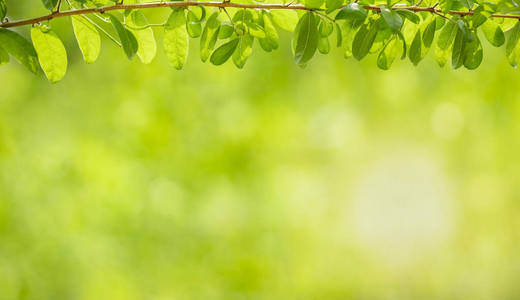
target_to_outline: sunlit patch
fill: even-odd
[[[309,138],[313,145],[319,148],[326,148],[335,149],[340,148],[359,137],[361,133],[361,122],[357,116],[353,113],[348,112],[343,109],[329,107],[320,110],[314,115],[309,124],[308,131]]]
[[[382,159],[375,162],[359,180],[354,192],[351,210],[354,232],[359,240],[360,245],[391,264],[406,265],[424,257],[440,249],[451,235],[454,229],[453,209],[451,195],[447,185],[447,180],[440,172],[436,161],[429,156],[418,152],[402,153],[390,153]]]
[[[431,125],[434,133],[440,137],[448,139],[454,138],[460,135],[464,125],[464,118],[459,108],[456,104],[450,102],[446,102],[437,106],[432,116],[431,121]]]

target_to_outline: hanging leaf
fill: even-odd
[[[278,41],[279,43],[279,39],[277,31],[268,15],[268,13],[262,13],[261,17],[263,22],[263,26],[265,31],[266,37],[258,40],[261,46],[265,51],[269,52],[278,48],[279,46]]]
[[[396,38],[393,38],[386,44],[379,54],[377,60],[377,65],[380,69],[385,70],[389,70],[391,66],[397,55],[399,48],[399,43]]]
[[[315,9],[319,8],[324,4],[325,0],[305,0],[304,2],[306,7],[311,8],[315,8]]]
[[[327,0],[325,1],[326,7],[326,13],[328,14],[332,12],[337,9],[343,4],[344,0]]]
[[[326,37],[320,36],[318,40],[318,51],[322,54],[328,54],[330,50],[330,45],[328,37]]]
[[[337,47],[341,47],[343,42],[342,33],[341,27],[336,23],[335,22],[336,36],[336,41],[337,41],[336,45]]]
[[[251,54],[252,52],[252,47],[254,38],[248,34],[247,34],[240,37],[239,40],[237,47],[232,56],[234,64],[240,69],[244,66],[247,60]]]
[[[412,23],[419,24],[420,20],[420,17],[412,11],[404,9],[397,9],[399,10],[395,10],[401,17],[405,18],[412,22]]]
[[[100,36],[95,26],[84,17],[78,15],[76,16],[72,16],[71,19],[75,36],[80,49],[82,53],[84,59],[86,63],[92,63],[96,61],[99,55],[101,42]]]
[[[4,50],[0,45],[0,66],[9,62],[10,60],[9,54],[8,54],[6,50]]]
[[[66,73],[67,67],[67,53],[61,41],[55,33],[50,30],[47,26],[39,25],[31,28],[31,38],[35,49],[37,53],[40,65],[49,81],[53,83],[60,81]]]
[[[128,30],[133,33],[138,43],[138,47],[137,54],[139,58],[144,64],[148,64],[155,58],[157,49],[154,33],[152,29],[149,25],[148,21],[142,12],[138,10],[134,10],[126,14],[125,21],[129,28]]]
[[[459,68],[463,64],[464,58],[464,47],[466,43],[466,39],[465,34],[460,28],[457,31],[453,45],[452,52],[452,68],[455,69]]]
[[[112,15],[109,15],[110,20],[114,28],[118,34],[120,40],[124,51],[129,60],[133,58],[137,52],[138,48],[138,43],[133,33],[126,29],[116,17]]]
[[[6,0],[0,0],[0,21],[2,21],[5,17],[7,13],[7,7]]]
[[[189,38],[186,26],[186,19],[184,9],[178,9],[171,13],[164,28],[165,29],[164,34],[163,43],[166,55],[170,63],[178,70],[182,69],[187,59],[189,47]]]
[[[520,22],[517,22],[516,24],[511,31],[509,35],[509,37],[506,44],[506,54],[509,62],[511,66],[516,67],[517,65],[519,39],[520,37]]]
[[[213,52],[210,59],[211,63],[215,65],[220,65],[226,62],[232,55],[238,46],[239,40],[240,39],[236,38],[222,45]]]
[[[395,31],[399,31],[403,25],[403,21],[401,16],[395,11],[391,10],[385,6],[381,6],[380,9],[381,14],[383,17],[386,23],[391,29]]]
[[[294,55],[296,64],[304,64],[310,60],[313,56],[317,48],[318,38],[319,37],[318,32],[316,17],[310,12],[306,12],[301,18],[298,24],[298,34],[294,37],[295,41],[295,53]]]
[[[364,9],[360,4],[356,3],[350,3],[345,6],[339,10],[339,11],[335,18],[337,20],[345,19],[358,20],[365,20],[368,14],[367,10]]]
[[[446,64],[450,54],[450,49],[452,45],[456,35],[459,30],[458,25],[453,22],[447,22],[445,26],[442,29],[440,33],[437,41],[437,45],[435,53],[436,59],[439,65],[442,67]]]
[[[363,24],[355,36],[352,45],[352,53],[354,57],[358,60],[363,59],[368,53],[372,46],[376,37],[377,31],[377,26],[374,24]]]
[[[190,37],[195,38],[196,38],[200,36],[202,31],[202,27],[201,22],[194,12],[190,10],[188,10],[187,15],[187,21],[186,23],[187,31]]]
[[[25,39],[17,33],[0,27],[0,46],[20,63],[26,67],[30,71],[35,74],[39,73],[40,68],[36,52],[32,44]]]
[[[482,46],[477,34],[475,32],[474,34],[474,38],[472,42],[466,44],[465,47],[464,60],[463,64],[467,69],[471,70],[475,69],[479,67],[482,61],[483,57],[483,51]]]
[[[213,50],[217,40],[219,34],[220,22],[218,19],[219,12],[214,12],[208,19],[205,26],[201,36],[200,43],[200,59],[204,62],[209,58]]]
[[[492,45],[496,47],[498,47],[502,46],[505,42],[505,37],[504,33],[501,28],[497,23],[492,20],[487,20],[481,27],[482,30],[486,38],[490,43]]]
[[[421,31],[417,30],[416,34],[410,46],[409,52],[408,53],[410,61],[416,66],[422,59],[422,48]]]

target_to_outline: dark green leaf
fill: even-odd
[[[337,47],[341,47],[343,42],[342,35],[342,31],[340,26],[336,23],[335,22],[336,34],[336,38],[337,44],[336,42]]]
[[[423,33],[422,40],[423,38],[423,43],[426,48],[430,48],[434,38],[436,27],[436,22],[435,18],[432,18],[432,20],[426,27]]]
[[[463,64],[464,60],[464,47],[466,43],[465,33],[459,28],[457,31],[453,45],[452,52],[452,68],[455,69],[459,68]]]
[[[226,39],[230,37],[234,32],[234,27],[231,25],[227,25],[221,25],[218,36],[219,39]]]
[[[409,53],[408,53],[410,60],[414,65],[418,65],[418,64],[422,59],[422,48],[421,31],[417,30],[416,34],[410,46]]]
[[[251,35],[247,34],[242,36],[239,39],[238,45],[236,47],[236,52],[235,50],[232,56],[233,60],[233,61],[237,67],[241,69],[245,64],[252,52],[252,47],[254,38]]]
[[[58,0],[42,0],[42,2],[47,9],[49,10],[53,10],[56,6],[58,2]]]
[[[5,49],[3,49],[0,45],[0,66],[9,62],[10,60],[9,55]]]
[[[365,20],[368,14],[367,12],[360,4],[356,3],[350,3],[342,8],[338,13],[335,18],[336,20],[345,19],[361,20]]]
[[[344,0],[326,0],[326,13],[328,14],[332,12],[337,9],[343,4]]]
[[[222,45],[213,52],[210,59],[211,63],[215,65],[220,65],[224,63],[230,58],[237,47],[239,42],[239,38],[236,38]]]
[[[463,63],[466,68],[471,70],[475,69],[480,66],[483,56],[483,51],[481,43],[477,35],[475,34],[474,33],[474,38],[472,42],[467,43],[465,47],[464,61]]]
[[[299,31],[295,37],[295,62],[300,65],[300,64],[304,64],[310,60],[313,56],[317,48],[319,34],[318,33],[317,22],[316,18],[312,12],[307,12],[301,17],[299,22],[297,26]]]
[[[419,24],[420,20],[420,17],[412,11],[404,9],[399,9],[395,11],[398,13],[398,14],[412,22],[412,23]]]
[[[509,37],[506,44],[506,54],[508,58],[509,63],[514,67],[516,67],[517,63],[520,33],[520,22],[517,22],[511,31],[509,35]]]
[[[32,44],[25,39],[17,33],[6,29],[0,28],[0,44],[3,49],[33,73],[37,74],[39,72],[40,68],[36,52]]]
[[[377,26],[374,24],[363,24],[355,36],[352,45],[352,51],[353,55],[357,60],[361,60],[367,55],[373,44],[377,34]]]
[[[7,13],[7,7],[6,0],[0,0],[0,22],[1,20],[2,22],[5,17]]]
[[[385,6],[381,6],[380,9],[381,14],[383,17],[386,23],[391,29],[395,31],[399,31],[403,25],[403,21],[401,16],[395,11],[391,10]]]
[[[118,34],[124,51],[129,60],[133,58],[137,52],[138,48],[138,43],[134,35],[122,25],[120,21],[113,15],[109,15],[110,20],[113,26]]]

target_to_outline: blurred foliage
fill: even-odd
[[[317,56],[305,70],[292,63],[288,34],[281,36],[280,49],[270,55],[259,51],[242,71],[229,64],[219,67],[203,64],[192,54],[184,71],[177,71],[170,67],[162,51],[151,65],[121,60],[121,48],[105,46],[97,63],[86,66],[64,19],[54,26],[69,48],[69,76],[54,86],[13,63],[0,70],[0,299],[517,299],[520,295],[517,280],[520,270],[519,248],[520,146],[518,71],[511,68],[496,49],[484,45],[486,55],[479,71],[440,69],[430,57],[416,68],[399,61],[389,73],[374,68],[374,57],[360,63],[344,59],[339,51]],[[29,8],[25,2],[12,7]]]

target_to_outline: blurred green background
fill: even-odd
[[[440,69],[430,55],[417,67],[399,60],[390,71],[378,71],[373,57],[361,62],[344,59],[340,50],[315,57],[305,70],[294,65],[291,55],[289,33],[281,34],[281,48],[272,54],[263,53],[255,41],[254,52],[243,70],[238,70],[229,62],[219,68],[199,61],[197,40],[192,40],[190,57],[183,71],[177,71],[169,65],[161,48],[161,31],[157,30],[159,53],[150,66],[127,60],[121,50],[105,39],[100,59],[93,65],[83,63],[67,19],[52,21],[69,52],[69,72],[61,83],[52,85],[13,62],[0,68],[0,299],[519,299],[520,252],[520,137],[519,72],[507,65],[503,48],[493,49],[485,42],[483,65],[476,71]],[[45,11],[37,1],[9,2],[12,18],[35,16]],[[169,10],[160,9],[147,15],[159,22]]]

